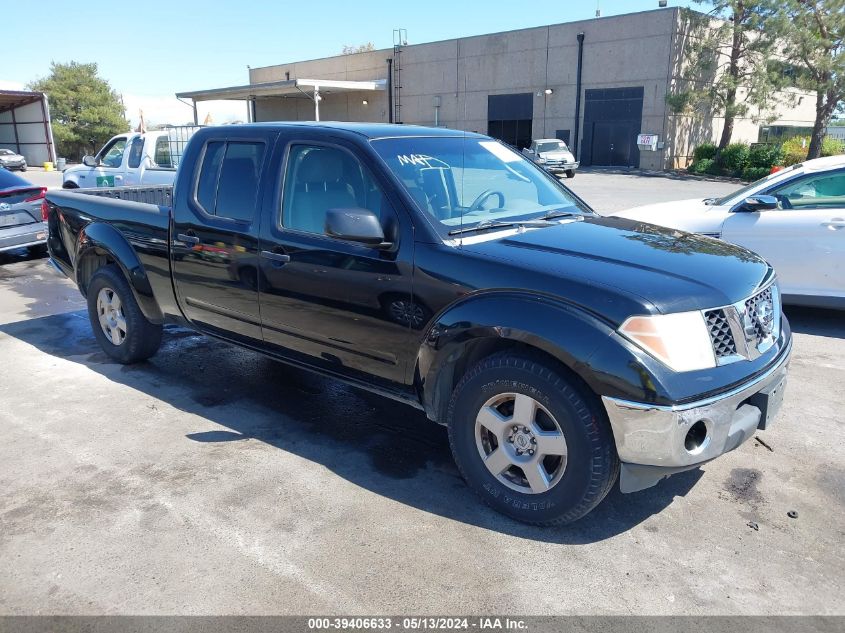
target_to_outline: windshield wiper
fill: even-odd
[[[455,235],[472,232],[480,231],[497,228],[505,228],[515,226],[548,226],[549,220],[541,219],[507,221],[491,220],[486,220],[472,226],[449,231],[448,235]]]
[[[558,211],[551,211],[537,219],[546,221],[560,218],[569,217],[581,216],[581,214],[576,213],[572,212],[562,211],[556,210]]]

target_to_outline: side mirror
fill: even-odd
[[[84,165],[90,167],[95,167],[99,164],[95,156],[85,155],[82,160]]]
[[[745,198],[745,199],[736,210],[740,212],[753,212],[772,209],[776,209],[778,206],[778,200],[776,197],[768,195],[756,195]]]
[[[382,247],[386,246],[384,233],[378,217],[371,210],[360,208],[334,208],[327,211],[325,226],[326,234],[337,239],[364,244],[375,247]]]

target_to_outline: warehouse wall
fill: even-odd
[[[684,166],[693,146],[705,140],[718,139],[723,122],[719,117],[692,117],[673,114],[666,105],[666,95],[679,86],[687,37],[680,10],[671,8],[403,47],[399,60],[401,86],[397,121],[408,124],[435,125],[435,104],[439,102],[437,122],[441,126],[487,133],[489,95],[531,93],[533,102],[532,137],[554,137],[557,130],[569,130],[572,139],[578,127],[578,140],[586,138],[583,127],[587,106],[582,92],[580,122],[575,122],[577,55],[577,34],[584,32],[582,91],[609,88],[642,88],[643,100],[639,132],[657,134],[666,146],[657,151],[639,151],[639,166],[650,170]],[[251,84],[294,78],[316,78],[357,80],[384,79],[388,74],[387,58],[394,57],[393,48],[249,70]],[[388,122],[388,93],[361,93],[323,94],[321,120]],[[257,120],[313,120],[313,102],[304,96],[257,100],[256,107]],[[779,120],[802,124],[813,121],[812,101],[806,98],[799,104],[781,106]],[[736,122],[735,140],[756,141],[759,121],[752,116]]]
[[[401,85],[398,120],[408,124],[434,125],[435,121],[435,97],[439,97],[438,123],[442,126],[486,133],[488,128],[487,103],[489,95],[523,93],[533,94],[533,137],[553,136],[558,129],[574,129],[577,52],[577,32],[585,32],[583,88],[644,86],[643,132],[663,134],[670,40],[674,24],[674,10],[662,10],[403,47],[399,60]],[[363,79],[387,78],[387,57],[393,57],[392,48],[249,70],[251,84],[292,78]],[[320,112],[323,120],[388,121],[388,101],[386,93],[324,94]],[[306,98],[259,99],[256,104],[257,120],[313,120],[313,103]],[[641,156],[641,167],[658,167],[659,156]],[[552,95],[544,95],[547,87],[553,90]]]

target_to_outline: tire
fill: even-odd
[[[98,269],[91,279],[87,289],[87,298],[89,318],[95,337],[106,354],[118,363],[129,364],[145,360],[154,355],[160,347],[163,327],[149,322],[142,313],[121,270],[115,265],[111,264]],[[103,313],[103,322],[101,325],[101,313]],[[114,308],[114,312],[110,313],[110,308]]]
[[[62,184],[62,188],[65,189],[75,189],[79,188],[78,184],[77,184],[72,181],[67,181]]]
[[[449,406],[447,419],[451,450],[459,470],[469,486],[492,508],[518,521],[536,525],[558,525],[574,522],[588,513],[603,500],[618,478],[619,462],[611,429],[597,398],[585,387],[529,357],[506,352],[488,357],[467,372],[454,390]],[[503,429],[500,442],[487,426]],[[522,455],[514,457],[520,446],[529,448]],[[531,433],[525,433],[529,426],[517,423],[528,419]],[[498,476],[492,473],[503,465],[507,466]],[[532,484],[526,475],[532,466]],[[520,413],[510,417],[518,405]],[[494,460],[489,456],[501,450]],[[528,417],[524,411],[534,411]]]
[[[30,256],[35,257],[46,257],[48,254],[48,248],[46,244],[39,244],[37,245],[28,247],[28,252]]]
[[[575,177],[575,171],[573,170],[567,170],[565,173],[566,177],[570,179]]]

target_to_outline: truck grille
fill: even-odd
[[[751,327],[746,329],[746,335],[748,339],[756,344],[758,344],[767,338],[771,333],[771,322],[775,321],[775,316],[774,312],[775,308],[772,297],[772,288],[770,285],[768,288],[749,299],[745,301],[746,312]],[[768,304],[765,310],[761,311],[762,304]],[[763,316],[760,312],[766,312],[768,316]],[[766,319],[770,322],[767,324]]]
[[[749,298],[729,306],[703,311],[717,364],[724,364],[743,359],[755,359],[772,346],[779,333],[781,320],[780,309],[780,302],[775,284],[770,284],[766,288]]]
[[[717,359],[733,356],[737,355],[737,349],[733,334],[724,309],[709,310],[705,314],[708,329],[713,346],[714,353]]]

